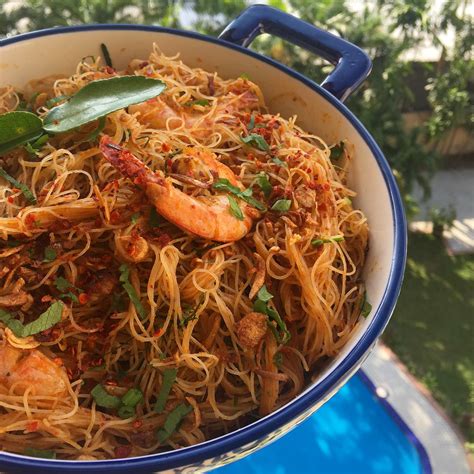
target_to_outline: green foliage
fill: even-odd
[[[472,449],[474,445],[474,426],[471,421],[474,396],[474,361],[472,353],[474,301],[472,289],[474,284],[474,255],[452,257],[447,255],[443,243],[433,236],[425,234],[410,234],[408,241],[408,258],[405,280],[395,312],[384,334],[384,339],[413,374],[427,385],[433,395],[443,406],[462,430]]]
[[[473,25],[466,13],[468,0],[442,0],[440,14],[432,15],[433,0],[375,0],[360,0],[357,5],[349,0],[269,0],[270,5],[286,10],[307,21],[338,34],[366,50],[373,60],[373,71],[360,90],[348,100],[347,105],[361,120],[378,142],[390,163],[398,180],[409,216],[416,211],[416,204],[411,195],[414,183],[419,183],[428,197],[430,189],[430,178],[439,165],[439,156],[426,143],[438,144],[453,126],[462,126],[473,130],[472,97],[468,89],[474,78],[474,63],[471,55],[474,40]],[[244,0],[23,0],[18,8],[0,8],[0,33],[16,35],[21,29],[32,30],[55,26],[88,23],[142,23],[192,29],[215,36],[252,1]],[[440,62],[430,69],[426,65],[428,101],[433,113],[427,123],[408,131],[405,125],[403,113],[413,108],[415,98],[407,80],[414,74],[413,64],[405,60],[407,52],[415,50],[423,42],[436,45],[441,49]],[[253,43],[252,48],[285,63],[318,82],[326,76],[332,67],[319,58],[278,38],[262,35]],[[451,54],[441,39],[448,30],[454,31],[456,42]]]

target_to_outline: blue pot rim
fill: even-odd
[[[332,394],[347,378],[353,374],[361,361],[368,353],[386,326],[393,312],[402,284],[406,259],[407,237],[407,225],[401,197],[396,182],[389,165],[380,149],[372,137],[362,124],[345,105],[316,83],[303,75],[267,57],[240,46],[222,40],[197,33],[156,26],[121,24],[95,24],[44,29],[0,40],[0,47],[45,36],[88,31],[113,30],[156,32],[181,36],[215,44],[234,50],[270,65],[298,80],[328,101],[351,123],[366,143],[376,159],[388,190],[394,222],[394,241],[392,261],[387,284],[379,306],[368,328],[346,358],[339,362],[324,379],[277,411],[238,430],[200,444],[172,451],[133,458],[90,462],[55,460],[44,460],[37,458],[30,458],[11,453],[0,453],[0,467],[4,463],[13,466],[33,469],[77,471],[87,469],[99,469],[103,472],[130,469],[137,470],[161,470],[187,466],[231,451],[264,437],[301,415]]]

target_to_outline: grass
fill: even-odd
[[[408,258],[404,284],[395,313],[384,335],[385,342],[391,347],[414,375],[424,383],[465,435],[471,453],[474,447],[474,427],[472,423],[474,406],[474,256],[448,256],[442,243],[430,235],[420,234],[410,234],[409,240]]]

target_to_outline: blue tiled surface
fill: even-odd
[[[263,449],[239,461],[214,471],[218,474],[302,474],[306,473],[323,474],[419,474],[423,472],[420,458],[415,447],[391,416],[360,377],[356,375],[325,405],[311,417],[287,435]]]

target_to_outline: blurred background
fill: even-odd
[[[467,0],[270,0],[265,2],[339,35],[360,46],[371,56],[374,66],[369,79],[347,102],[347,106],[357,115],[378,142],[390,163],[400,186],[410,224],[408,260],[405,282],[395,314],[384,335],[384,341],[445,410],[464,437],[466,449],[474,453],[474,159],[474,124],[473,101],[474,74],[473,47],[473,2]],[[255,2],[240,0],[5,0],[0,5],[0,36],[6,36],[49,27],[90,23],[141,23],[193,30],[215,36],[246,7]],[[286,64],[319,83],[332,67],[306,52],[277,38],[262,35],[252,45],[253,49]]]

